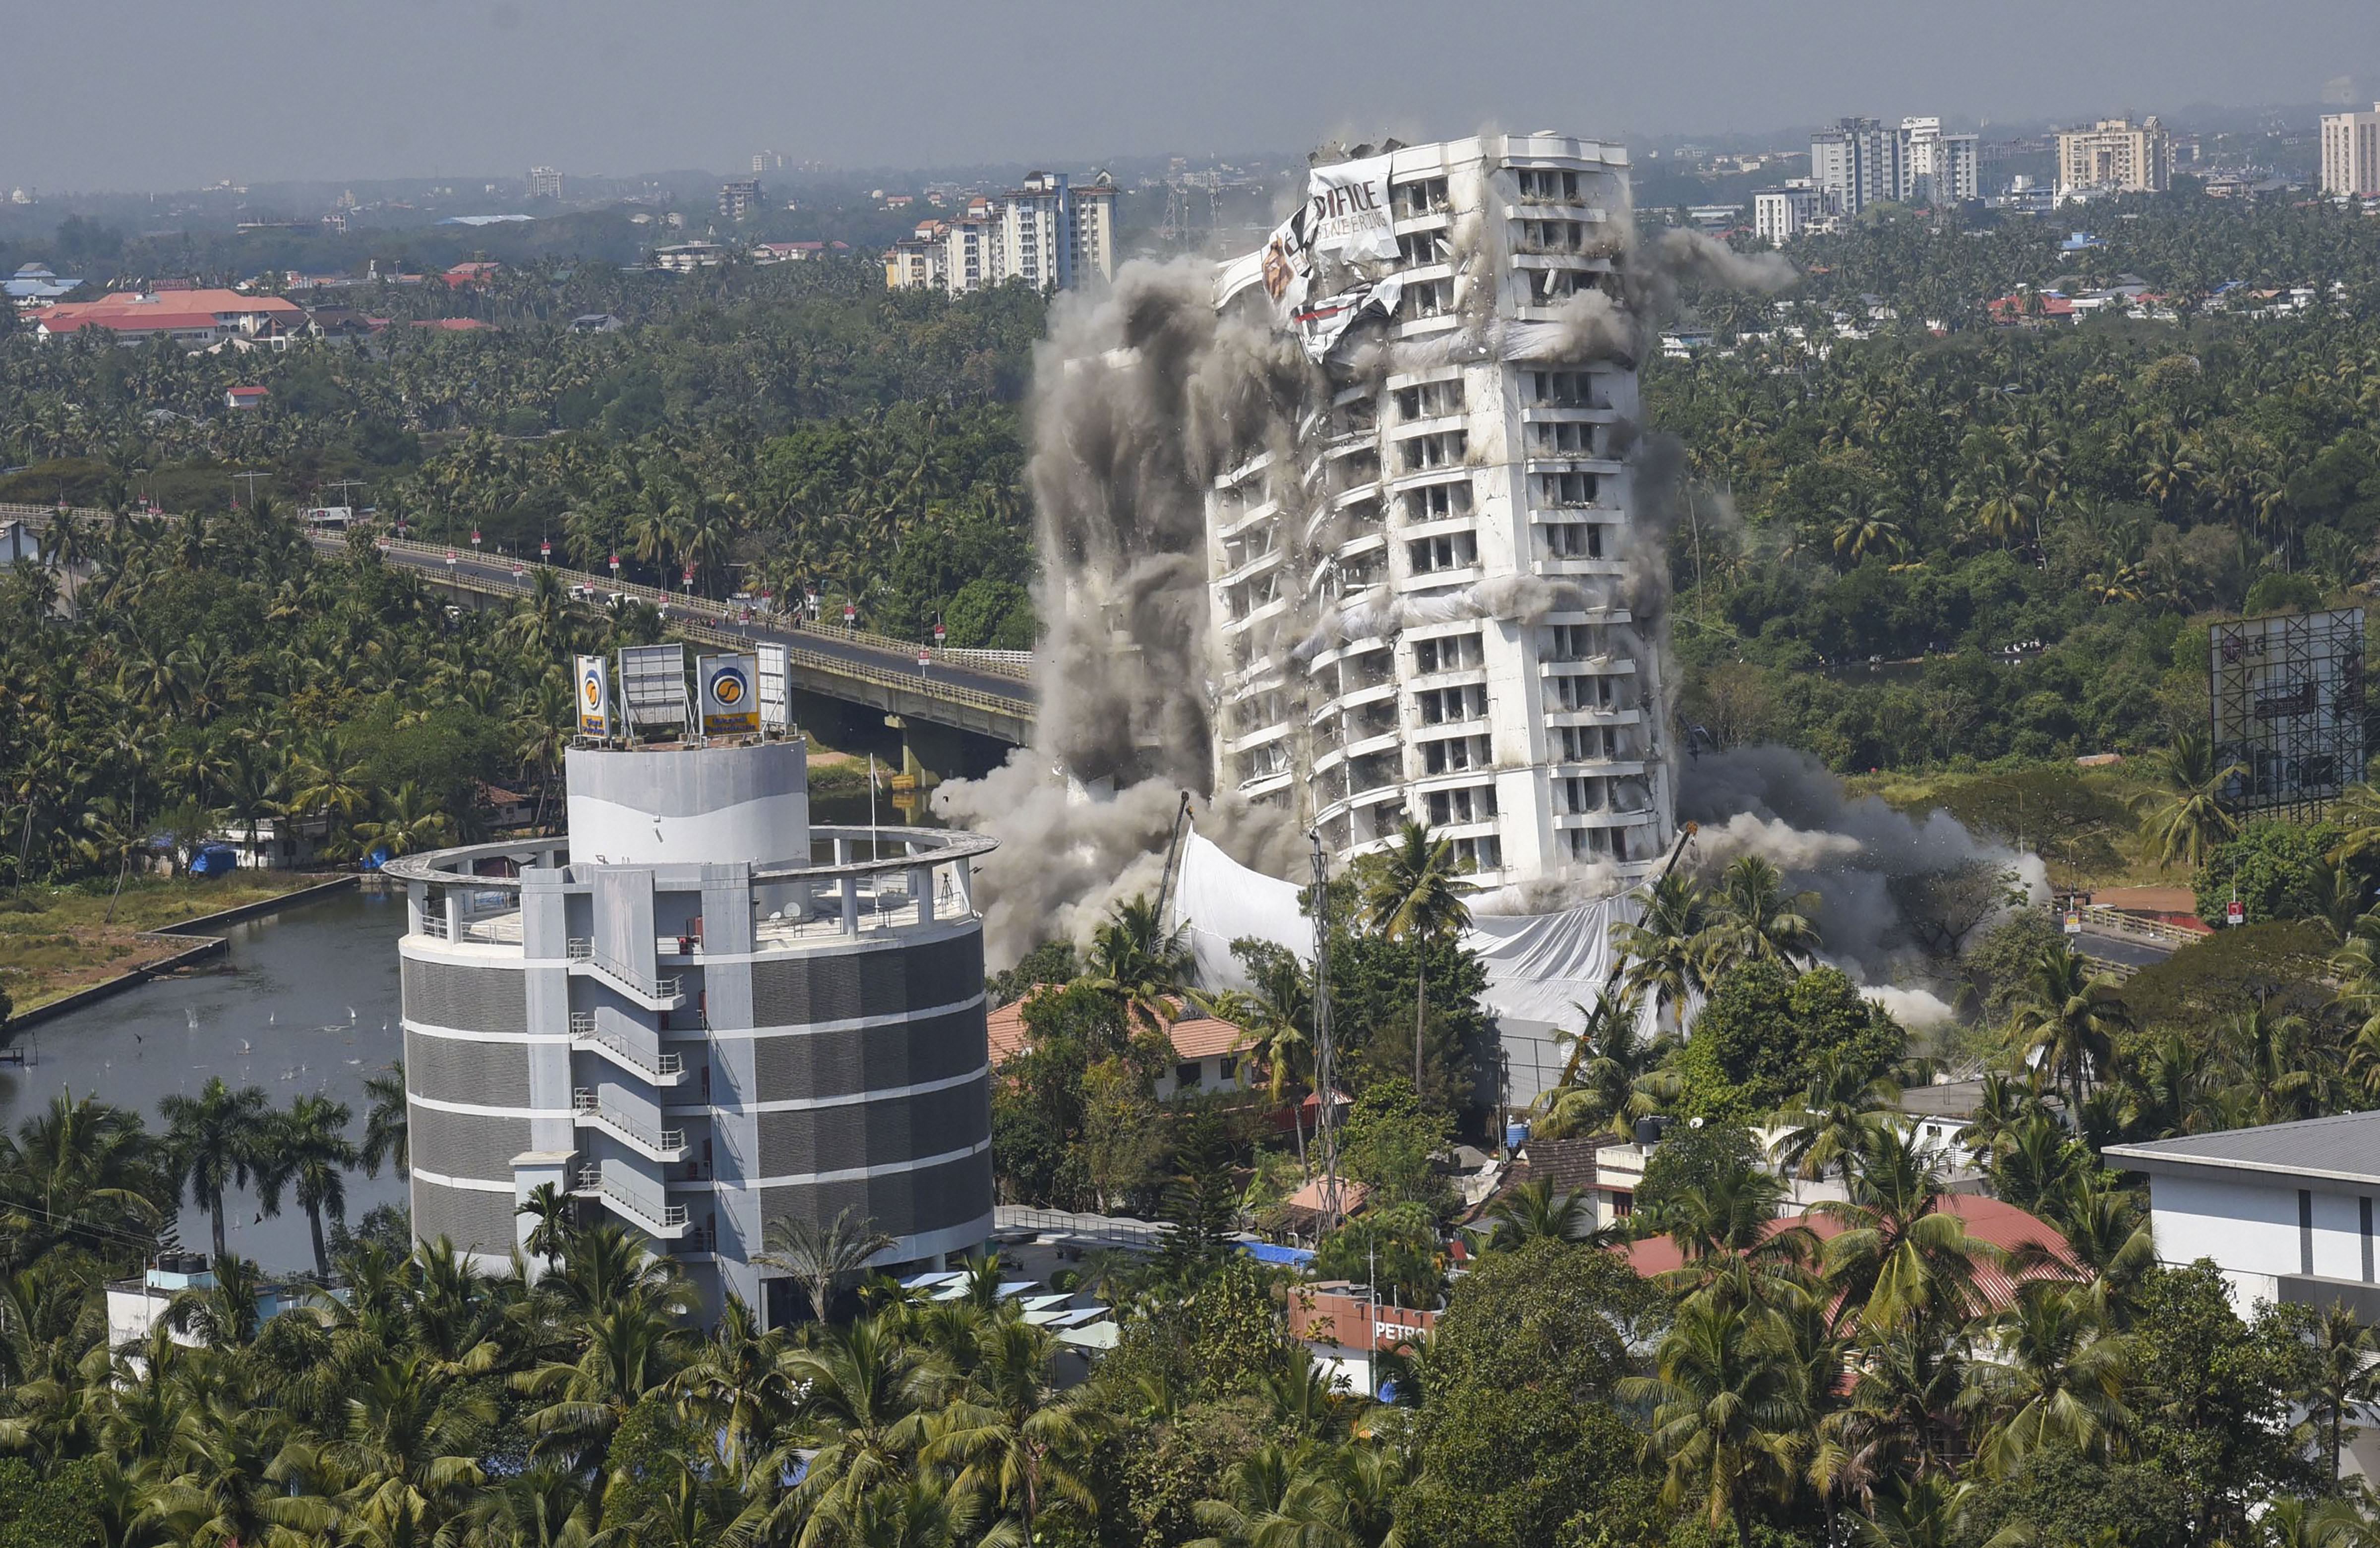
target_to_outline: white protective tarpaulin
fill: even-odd
[[[1622,894],[1558,913],[1533,915],[1475,915],[1463,944],[1481,958],[1488,981],[1479,1003],[1496,1019],[1503,1069],[1503,1103],[1524,1105],[1558,1080],[1565,1055],[1553,1040],[1556,1030],[1576,1030],[1582,1018],[1576,1006],[1596,1005],[1613,964],[1612,925],[1635,920],[1638,907]],[[1195,831],[1186,835],[1170,908],[1172,924],[1187,929],[1200,981],[1211,988],[1245,981],[1230,945],[1243,936],[1270,941],[1310,961],[1313,952],[1313,923],[1299,907],[1299,886],[1243,867]]]

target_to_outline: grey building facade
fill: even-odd
[[[424,1241],[445,1237],[496,1268],[525,1244],[532,1221],[517,1208],[541,1182],[575,1196],[583,1219],[608,1214],[683,1262],[713,1307],[730,1292],[784,1319],[786,1294],[757,1261],[775,1219],[828,1221],[845,1211],[895,1238],[881,1264],[937,1263],[990,1236],[992,1201],[980,920],[972,905],[970,862],[990,841],[945,830],[813,828],[808,821],[805,746],[797,742],[568,752],[569,839],[480,846],[391,861],[408,894],[408,931],[400,945],[414,1233]]]

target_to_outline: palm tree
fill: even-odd
[[[2237,762],[2218,763],[2210,737],[2201,731],[2186,728],[2176,732],[2171,745],[2153,766],[2159,788],[2138,798],[2136,805],[2144,817],[2142,834],[2146,854],[2161,870],[2180,865],[2193,870],[2204,864],[2215,848],[2236,834],[2239,823],[2222,805],[2225,789],[2246,771]]]
[[[1277,1103],[1284,1100],[1292,1087],[1308,1080],[1312,1053],[1310,974],[1293,954],[1281,951],[1268,953],[1250,963],[1251,987],[1211,993],[1192,991],[1189,997],[1207,1014],[1239,1027],[1254,1040],[1253,1056],[1266,1067],[1269,1097]]]
[[[2030,972],[2023,1001],[2010,1028],[2017,1050],[2048,1074],[2064,1073],[2072,1113],[2081,1113],[2085,1081],[2111,1068],[2114,1034],[2132,1026],[2115,979],[2096,970],[2060,939],[2045,947]]]
[[[1676,1098],[1680,1082],[1663,1064],[1670,1045],[1661,1038],[1647,1039],[1643,1032],[1639,992],[1624,985],[1609,990],[1593,1007],[1572,1002],[1584,1023],[1576,1033],[1557,1030],[1556,1041],[1572,1042],[1561,1084],[1538,1098],[1546,1116],[1538,1131],[1549,1139],[1595,1133],[1609,1126],[1623,1131],[1628,1121],[1661,1111]]]
[[[1408,819],[1402,823],[1391,847],[1376,858],[1376,867],[1367,880],[1364,902],[1368,927],[1392,941],[1405,941],[1415,951],[1416,987],[1413,1082],[1417,1093],[1423,1089],[1423,1060],[1427,1017],[1426,978],[1427,955],[1432,946],[1468,927],[1471,914],[1463,897],[1477,889],[1458,874],[1451,841],[1433,838],[1427,824]]]
[[[1891,1079],[1871,1074],[1864,1064],[1846,1057],[1841,1050],[1829,1049],[1819,1054],[1799,1105],[1779,1115],[1779,1122],[1789,1128],[1780,1144],[1780,1157],[1806,1178],[1822,1178],[1830,1165],[1840,1165],[1848,1184],[1855,1158],[1900,1096]]]
[[[1818,930],[1808,913],[1816,901],[1815,894],[1786,895],[1780,872],[1761,856],[1746,854],[1727,866],[1709,902],[1709,921],[1699,942],[1705,979],[1715,980],[1739,962],[1773,959],[1800,964],[1813,958],[1820,944]]]
[[[263,1090],[249,1086],[234,1092],[220,1077],[211,1077],[196,1098],[176,1092],[160,1100],[160,1113],[169,1126],[164,1143],[177,1190],[186,1190],[192,1202],[211,1213],[213,1256],[221,1260],[228,1255],[224,1194],[231,1186],[247,1187],[267,1153],[261,1141],[271,1113]]]
[[[1674,1323],[1655,1351],[1655,1376],[1624,1378],[1618,1386],[1623,1399],[1653,1405],[1651,1445],[1668,1463],[1663,1499],[1673,1506],[1697,1502],[1708,1529],[1743,1540],[1743,1513],[1755,1498],[1784,1498],[1800,1470],[1812,1404],[1799,1372],[1787,1356],[1788,1341],[1780,1319],[1768,1310],[1693,1295],[1681,1304]]]
[[[1912,1129],[1883,1125],[1870,1130],[1847,1170],[1847,1200],[1817,1203],[1815,1211],[1837,1220],[1843,1228],[1824,1245],[1825,1280],[1840,1292],[1838,1318],[1855,1317],[1871,1336],[1927,1323],[1961,1323],[1973,1309],[1975,1276],[1980,1266],[1998,1261],[1996,1249],[1969,1233],[1961,1217],[1944,1210],[1939,1164],[1912,1141]]]
[[[721,1457],[731,1478],[743,1479],[755,1460],[795,1413],[800,1394],[789,1380],[783,1362],[788,1345],[783,1330],[761,1330],[758,1315],[747,1302],[730,1295],[710,1335],[671,1381],[681,1410],[720,1439]]]
[[[1143,895],[1115,905],[1107,920],[1096,928],[1085,965],[1087,980],[1117,1005],[1121,1030],[1129,1038],[1135,1025],[1159,1031],[1173,1020],[1173,1006],[1189,981],[1193,968],[1187,925],[1167,932],[1151,899]]]
[[[14,1255],[27,1262],[41,1262],[52,1248],[67,1243],[113,1243],[114,1256],[137,1246],[164,1222],[156,1202],[164,1159],[135,1113],[66,1091],[52,1099],[46,1109],[21,1123],[14,1140],[0,1136],[0,1218],[13,1237]]]
[[[1850,1525],[1860,1548],[1950,1548],[1964,1541],[1961,1518],[1975,1485],[1965,1481],[1949,1481],[1928,1476],[1904,1481],[1895,1496],[1877,1498],[1871,1516],[1853,1516]]]
[[[345,1132],[353,1114],[349,1106],[319,1093],[296,1099],[287,1110],[271,1120],[261,1140],[261,1155],[257,1164],[258,1187],[271,1213],[277,1213],[279,1193],[285,1182],[293,1185],[297,1202],[307,1213],[317,1274],[328,1278],[328,1254],[322,1222],[326,1212],[344,1226],[346,1216],[345,1171],[357,1164],[358,1152]]]
[[[825,1327],[837,1292],[859,1274],[874,1256],[894,1244],[894,1238],[876,1229],[870,1220],[855,1220],[848,1207],[823,1224],[800,1217],[782,1216],[768,1222],[763,1231],[768,1249],[756,1261],[793,1276],[804,1288],[816,1324]]]
[[[452,843],[455,832],[453,819],[443,804],[421,790],[416,783],[407,780],[382,795],[375,819],[355,825],[356,842],[365,849],[379,848],[393,858]]]
[[[954,1489],[981,1496],[993,1508],[1014,1513],[1021,1528],[1023,1548],[1033,1548],[1037,1519],[1052,1505],[1068,1505],[1087,1518],[1097,1516],[1099,1501],[1086,1475],[1098,1429],[1081,1387],[1062,1396],[1051,1374],[1059,1346],[1048,1329],[1013,1319],[1001,1319],[987,1336],[963,1394],[929,1423],[931,1438],[918,1453],[926,1466],[955,1469]]]
[[[1500,1197],[1486,1215],[1490,1228],[1484,1235],[1484,1246],[1490,1250],[1515,1249],[1536,1240],[1552,1240],[1569,1243],[1586,1241],[1596,1234],[1593,1200],[1585,1191],[1568,1190],[1557,1192],[1551,1177],[1524,1182]]]
[[[516,1207],[515,1213],[531,1217],[533,1224],[524,1245],[528,1254],[553,1263],[564,1260],[576,1225],[577,1201],[552,1181],[533,1186],[524,1202]]]
[[[310,1470],[345,1481],[337,1503],[350,1519],[388,1531],[405,1529],[424,1543],[438,1539],[440,1527],[461,1517],[487,1477],[469,1448],[497,1419],[495,1399],[424,1354],[413,1352],[385,1358],[367,1373],[347,1399],[346,1432],[308,1457],[302,1448],[291,1461],[310,1460]]]
[[[877,1321],[863,1319],[846,1326],[828,1326],[816,1346],[789,1353],[783,1364],[787,1380],[801,1396],[799,1408],[782,1443],[751,1469],[761,1481],[736,1524],[735,1533],[815,1548],[834,1539],[834,1522],[854,1518],[861,1502],[878,1488],[905,1479],[924,1440],[926,1415],[941,1408],[943,1382],[920,1352],[907,1347]],[[787,1476],[800,1480],[789,1487],[776,1487]]]
[[[677,1321],[686,1303],[675,1298],[640,1293],[625,1297],[583,1319],[578,1327],[579,1345],[575,1359],[554,1359],[516,1377],[513,1384],[526,1396],[545,1401],[524,1420],[540,1453],[559,1450],[580,1467],[601,1469],[617,1429],[638,1402],[669,1382],[681,1363],[685,1335]]]
[[[2351,1428],[2380,1403],[2380,1342],[2345,1301],[2333,1301],[2322,1313],[2310,1343],[2314,1372],[2305,1394],[2328,1462],[2327,1479],[2339,1480],[2344,1444]]]
[[[370,1102],[366,1119],[366,1133],[358,1153],[368,1176],[377,1177],[383,1162],[392,1163],[395,1176],[402,1180],[409,1174],[407,1097],[402,1064],[393,1063],[365,1080],[364,1090]]]
[[[1613,944],[1629,963],[1623,981],[1632,993],[1653,995],[1657,1017],[1675,1018],[1692,995],[1706,988],[1697,944],[1710,922],[1710,901],[1701,887],[1688,875],[1673,867],[1633,896],[1640,908],[1637,920],[1613,924]]]
[[[1979,1345],[1967,1400],[1987,1420],[1977,1459],[1989,1475],[2002,1478],[2021,1458],[2044,1446],[2064,1447],[2090,1455],[2102,1455],[2132,1425],[2132,1416],[2120,1398],[2130,1362],[2123,1340],[2108,1332],[2082,1290],[2047,1279],[2020,1285],[2014,1304],[1993,1320],[1991,1342]]]
[[[1353,1548],[1345,1530],[1345,1500],[1321,1453],[1310,1444],[1292,1448],[1266,1444],[1236,1463],[1225,1473],[1222,1495],[1199,1501],[1193,1510],[1208,1535],[1193,1540],[1187,1548]]]

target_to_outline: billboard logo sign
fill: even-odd
[[[607,738],[611,736],[608,662],[601,655],[580,655],[576,658],[577,665],[578,729],[581,736],[595,738]]]
[[[702,732],[706,736],[722,736],[758,732],[760,704],[757,657],[749,654],[703,656],[697,664]]]

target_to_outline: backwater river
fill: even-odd
[[[27,1032],[18,1039],[34,1063],[0,1067],[0,1122],[10,1133],[63,1091],[139,1110],[155,1134],[164,1131],[156,1105],[168,1093],[196,1093],[211,1077],[261,1089],[276,1109],[302,1094],[323,1092],[353,1108],[350,1136],[360,1143],[368,1105],[363,1081],[402,1056],[396,944],[406,921],[402,894],[344,892],[224,928],[228,952],[184,974],[152,981]],[[274,1272],[311,1267],[306,1215],[285,1191],[280,1216],[266,1219],[251,1190],[227,1199],[230,1249]],[[385,1164],[377,1180],[357,1170],[347,1178],[347,1218],[352,1225],[376,1204],[405,1201],[406,1188]],[[205,1251],[212,1229],[203,1211],[184,1207],[179,1226],[184,1246]]]

